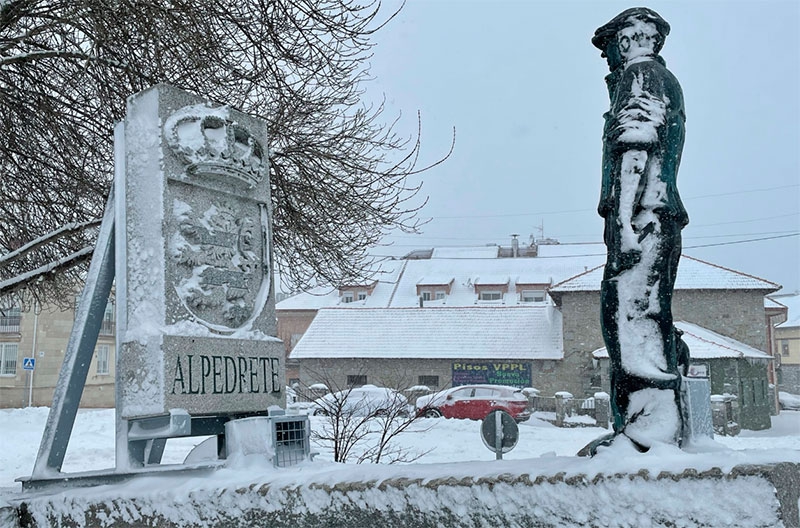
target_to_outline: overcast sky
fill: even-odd
[[[375,254],[399,256],[415,248],[449,245],[509,244],[511,233],[519,233],[525,242],[531,234],[555,238],[564,243],[601,242],[602,222],[596,211],[600,185],[603,114],[609,105],[604,77],[608,72],[606,62],[590,41],[595,29],[626,8],[640,4],[590,1],[409,0],[400,15],[376,35],[372,72],[377,79],[366,87],[372,97],[386,96],[389,117],[403,112],[399,129],[409,133],[416,128],[416,110],[422,114],[423,163],[446,152],[455,126],[457,138],[452,158],[423,175],[423,193],[431,198],[421,215],[432,219],[420,236],[390,236],[393,247],[376,249]],[[646,3],[670,23],[672,30],[661,53],[684,89],[688,131],[677,185],[690,215],[690,225],[683,231],[685,254],[780,283],[790,292],[800,288],[800,1],[654,1]]]

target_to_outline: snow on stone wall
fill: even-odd
[[[361,480],[351,480],[359,471],[346,467],[347,478],[290,485],[280,481],[212,487],[213,480],[207,480],[208,488],[188,490],[185,486],[175,486],[167,495],[152,476],[136,484],[81,490],[26,500],[25,509],[37,526],[157,526],[166,527],[205,526],[297,528],[325,526],[370,527],[452,527],[461,526],[488,527],[669,526],[692,527],[740,526],[757,527],[794,526],[797,514],[797,480],[800,473],[800,464],[737,466],[727,473],[715,468],[701,473],[690,468],[682,473],[648,472],[591,475],[559,473],[539,475],[501,473],[489,476],[432,476],[427,472],[403,471],[404,476],[384,478],[365,467]],[[786,489],[776,489],[774,482],[783,482]]]

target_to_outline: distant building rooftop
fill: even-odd
[[[321,309],[303,336],[292,351],[290,359],[331,358],[503,359],[563,359],[561,313],[551,305],[538,306],[510,307],[481,306],[477,307],[401,308],[352,310],[337,308]]]
[[[315,310],[326,307],[338,307],[350,309],[419,307],[421,287],[447,285],[445,297],[435,295],[437,288],[431,288],[431,300],[425,300],[425,306],[453,307],[473,306],[480,303],[476,295],[476,284],[508,284],[507,293],[492,303],[507,306],[523,305],[520,296],[522,290],[530,289],[530,285],[552,285],[547,290],[550,297],[559,304],[562,295],[569,292],[597,292],[600,288],[606,254],[603,244],[554,244],[538,246],[538,257],[503,258],[498,256],[497,246],[430,249],[411,252],[405,258],[385,262],[381,273],[375,277],[377,284],[364,299],[341,299],[339,288],[321,287],[281,300],[275,307],[279,310]],[[683,255],[679,267],[675,286],[675,290],[701,290],[705,289],[758,290],[767,293],[778,291],[780,285],[757,277]],[[790,312],[790,317],[800,315],[800,307]]]
[[[709,359],[732,358],[763,359],[768,361],[772,357],[763,352],[731,338],[721,335],[697,325],[683,321],[676,321],[675,326],[684,332],[682,339],[690,349],[690,355],[692,359]],[[593,351],[592,356],[597,359],[605,359],[609,357],[605,347]]]

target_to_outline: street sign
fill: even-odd
[[[23,370],[27,370],[31,371],[35,370],[35,358],[31,357],[24,357],[22,366]]]
[[[510,451],[516,446],[519,436],[519,430],[516,421],[507,413],[503,411],[493,411],[483,420],[481,428],[481,436],[484,443],[488,449],[496,453],[498,459],[502,459],[502,454]]]

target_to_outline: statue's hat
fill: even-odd
[[[592,42],[594,46],[605,52],[609,40],[613,38],[619,30],[627,26],[629,18],[635,17],[645,21],[654,23],[658,32],[665,38],[670,33],[670,26],[657,12],[645,7],[635,7],[623,11],[607,23],[596,30]]]

